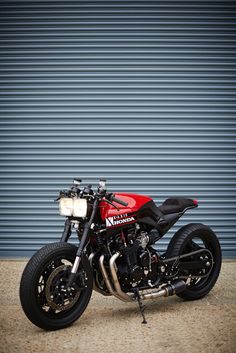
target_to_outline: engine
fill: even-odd
[[[158,276],[157,269],[157,265],[159,258],[158,253],[150,246],[154,243],[154,232],[149,232],[132,227],[124,235],[123,233],[117,237],[117,241],[119,245],[119,249],[122,253],[122,256],[117,264],[117,269],[119,281],[121,286],[124,291],[127,291],[138,286],[144,288],[150,287],[151,285],[157,281]],[[156,232],[155,236],[157,236]]]

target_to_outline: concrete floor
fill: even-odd
[[[177,297],[161,298],[155,301],[146,302],[146,309],[147,325],[142,325],[140,316],[136,305],[132,303],[123,303],[114,298],[107,297],[94,293],[87,309],[81,318],[73,325],[66,329],[54,332],[45,332],[31,324],[25,316],[20,306],[18,291],[20,277],[26,262],[18,261],[0,261],[0,353],[7,353],[60,352],[93,353],[97,352],[110,353],[116,352],[123,353],[145,352],[161,353],[236,353],[236,262],[227,262],[223,264],[221,275],[216,285],[210,294],[202,300],[191,302],[185,302]]]

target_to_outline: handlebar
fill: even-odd
[[[93,192],[91,183],[83,189],[84,190],[79,189],[80,184],[82,180],[80,179],[74,179],[74,183],[70,189],[69,190],[61,191],[58,197],[55,201],[59,201],[61,199],[59,198],[68,197],[83,197],[84,195],[93,197],[96,199],[100,199],[100,201],[103,197],[107,202],[111,202],[109,203],[115,202],[123,206],[128,206],[128,203],[115,197],[113,193],[107,193],[106,190],[106,180],[104,179],[100,179],[99,186],[97,192]],[[112,206],[116,207],[115,205]]]
[[[121,200],[112,195],[110,199],[112,201],[110,202],[115,202],[124,206],[128,206],[128,203],[123,201],[124,200]]]

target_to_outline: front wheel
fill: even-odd
[[[208,227],[202,224],[188,224],[180,229],[174,236],[171,240],[168,246],[166,257],[167,258],[173,257],[185,254],[196,250],[205,249],[209,250],[212,256],[213,264],[210,272],[208,276],[203,278],[191,278],[191,272],[189,277],[190,281],[187,284],[187,288],[182,292],[176,295],[182,298],[188,300],[192,300],[199,299],[203,297],[208,294],[215,284],[219,275],[221,267],[222,258],[220,245],[218,239],[213,231]]]
[[[92,293],[93,281],[92,271],[87,257],[83,255],[75,280],[70,287],[67,287],[68,277],[76,255],[77,247],[71,244],[61,242],[47,245],[40,249],[30,260],[26,266],[22,275],[20,286],[20,298],[23,310],[30,321],[37,326],[46,330],[54,330],[67,327],[80,317],[86,308],[89,302]]]

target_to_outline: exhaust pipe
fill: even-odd
[[[104,255],[101,255],[99,262],[100,269],[105,282],[107,288],[110,293],[119,299],[125,302],[130,301],[132,301],[132,297],[123,292],[121,289],[117,291],[117,287],[120,287],[119,284],[115,269],[115,267],[112,275],[112,279],[115,287],[115,291],[113,288],[111,283],[104,265]],[[114,254],[110,260],[110,266],[112,261],[114,267],[114,260],[115,261],[117,257],[115,256],[118,254],[119,257],[119,253]],[[113,277],[115,271],[115,274],[116,280]],[[118,283],[115,283],[115,281],[117,281]]]
[[[110,271],[112,279],[112,284],[109,278],[107,271],[104,265],[104,255],[101,255],[99,262],[100,269],[106,285],[108,290],[110,294],[125,302],[130,302],[135,301],[135,296],[127,294],[122,291],[117,275],[117,270],[115,262],[120,255],[117,251],[110,259],[109,263]],[[186,289],[186,284],[183,280],[177,279],[166,285],[165,284],[159,291],[144,294],[140,294],[140,299],[143,300],[155,299],[162,296],[167,297],[176,294],[180,293]],[[113,287],[114,284],[114,289]]]
[[[95,279],[93,281],[93,289],[97,292],[105,296],[110,296],[111,294],[112,293],[107,293],[103,291],[99,288],[97,287]],[[95,253],[91,253],[89,257],[89,260],[91,268],[93,267],[93,264],[92,264],[94,256],[95,256]]]
[[[180,293],[186,289],[186,283],[182,280],[178,279],[173,281],[169,284],[164,286],[159,290],[155,292],[143,294],[140,295],[140,299],[143,300],[153,299],[164,296],[165,297]],[[115,264],[116,259],[120,256],[120,252],[116,252],[110,259],[110,269],[114,286],[115,287],[116,295],[118,298],[119,296],[121,300],[126,301],[134,301],[135,299],[134,295],[129,295],[123,292],[120,286],[119,281],[117,277],[116,265]]]
[[[121,300],[128,302],[130,302],[134,300],[135,299],[133,295],[129,295],[122,291],[122,289],[121,289],[117,275],[117,271],[115,263],[116,259],[121,255],[119,254],[121,253],[117,252],[110,258],[109,266],[110,264],[110,269],[112,278],[116,293],[120,298],[122,298]]]
[[[159,290],[156,292],[149,293],[140,295],[140,299],[142,300],[155,299],[162,296],[166,297],[171,296],[175,294],[177,294],[185,290],[186,288],[186,283],[182,280],[177,280],[179,279],[175,280],[169,284],[163,287]]]

